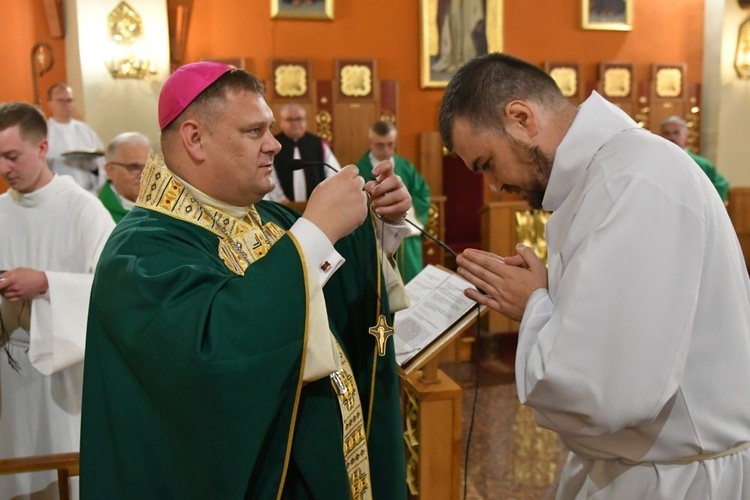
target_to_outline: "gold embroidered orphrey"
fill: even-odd
[[[261,226],[261,219],[255,208],[251,207],[249,215],[241,221],[212,207],[207,208],[194,198],[185,185],[166,168],[160,155],[151,155],[141,177],[141,186],[136,205],[205,228],[220,238],[219,256],[230,271],[241,276],[250,263],[243,256],[255,261],[264,256],[270,248],[286,232],[272,221]],[[330,376],[342,416],[344,442],[343,447],[352,500],[372,500],[368,452],[362,407],[353,373],[347,358],[337,340],[336,345],[342,369]],[[243,255],[235,249],[233,243],[242,245]],[[217,224],[224,225],[226,233],[218,229]],[[227,241],[229,234],[234,241]],[[212,215],[208,210],[215,211]]]
[[[204,207],[175,175],[165,168],[157,155],[152,155],[148,160],[141,178],[141,186],[136,205],[204,228],[219,236],[218,255],[230,271],[238,275],[243,275],[248,265],[267,254],[271,246],[286,232],[273,222],[261,224],[259,215],[254,207],[250,207],[248,215],[242,219],[231,216],[213,207]],[[251,262],[245,262],[248,256]]]
[[[331,375],[331,382],[338,399],[342,417],[343,427],[343,447],[352,500],[372,500],[372,493],[370,479],[369,458],[363,412],[357,386],[349,362],[337,341],[336,346],[341,362],[341,370]]]

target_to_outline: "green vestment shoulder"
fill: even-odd
[[[431,198],[430,188],[424,179],[413,164],[400,155],[394,155],[394,172],[400,176],[412,199],[416,217],[421,221],[423,225],[427,223]],[[409,281],[424,268],[423,259],[423,250],[421,236],[405,238],[397,253],[396,258],[402,277],[405,283]],[[368,150],[356,163],[361,175],[366,179],[371,179],[373,165],[370,160]]]
[[[724,202],[728,201],[729,182],[720,174],[714,164],[706,158],[686,150],[688,154],[699,166],[709,178]]]
[[[114,219],[115,223],[119,223],[121,220],[128,212],[122,205],[119,199],[113,190],[112,191],[111,181],[107,180],[105,184],[101,188],[98,193],[98,197],[105,207],[110,213]]]
[[[329,377],[303,385],[300,374],[306,339],[306,280],[318,278],[307,276],[293,237],[284,234],[264,257],[249,265],[242,277],[229,271],[218,255],[219,236],[194,224],[136,206],[114,231],[100,259],[93,285],[86,348],[81,447],[81,498],[138,499],[349,498],[349,485],[343,458],[343,439],[340,410]],[[377,266],[373,227],[368,223],[335,247],[347,260],[324,287],[330,326],[349,359],[358,385],[368,434],[373,498],[406,498],[405,472],[398,385],[392,339],[386,357],[376,359],[374,338],[366,331],[377,315]],[[288,230],[299,215],[277,204],[262,202],[255,205],[264,223],[271,221]]]

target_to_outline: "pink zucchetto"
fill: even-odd
[[[162,131],[173,121],[194,101],[197,96],[224,74],[232,69],[232,67],[222,63],[205,61],[183,65],[168,77],[161,91],[158,104],[158,116],[160,128]]]

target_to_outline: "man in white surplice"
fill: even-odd
[[[60,82],[51,86],[47,92],[48,105],[51,115],[48,121],[48,137],[49,145],[47,157],[47,161],[53,171],[58,174],[71,176],[75,181],[85,189],[95,194],[104,183],[106,179],[103,156],[104,145],[98,134],[86,123],[74,118],[75,102],[72,88],[64,82]],[[93,153],[101,151],[101,155]]]
[[[97,198],[79,186],[71,177],[52,174],[46,162],[48,146],[46,119],[36,108],[22,103],[0,104],[0,173],[11,189],[0,196],[0,311],[3,315],[0,360],[0,458],[5,458],[78,451],[79,445],[83,357],[89,297],[95,267],[104,244],[114,226],[114,221]],[[0,476],[0,498],[56,498],[56,474],[52,472]]]
[[[493,189],[520,193],[534,206],[553,212],[547,223],[548,271],[530,247],[518,246],[518,254],[504,258],[472,249],[458,257],[459,273],[489,295],[467,292],[471,298],[521,322],[516,357],[516,382],[520,401],[534,409],[538,424],[556,431],[572,452],[562,473],[558,499],[750,499],[750,282],[741,249],[721,197],[694,161],[679,147],[639,127],[629,116],[594,92],[578,109],[565,99],[550,76],[533,65],[507,55],[495,54],[473,60],[458,71],[445,91],[440,113],[442,140],[476,172],[482,172]]]

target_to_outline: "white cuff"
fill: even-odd
[[[298,241],[303,251],[305,259],[318,270],[318,275],[321,287],[323,287],[338,268],[342,266],[345,260],[335,249],[326,235],[313,223],[301,216],[291,228],[290,231]]]

